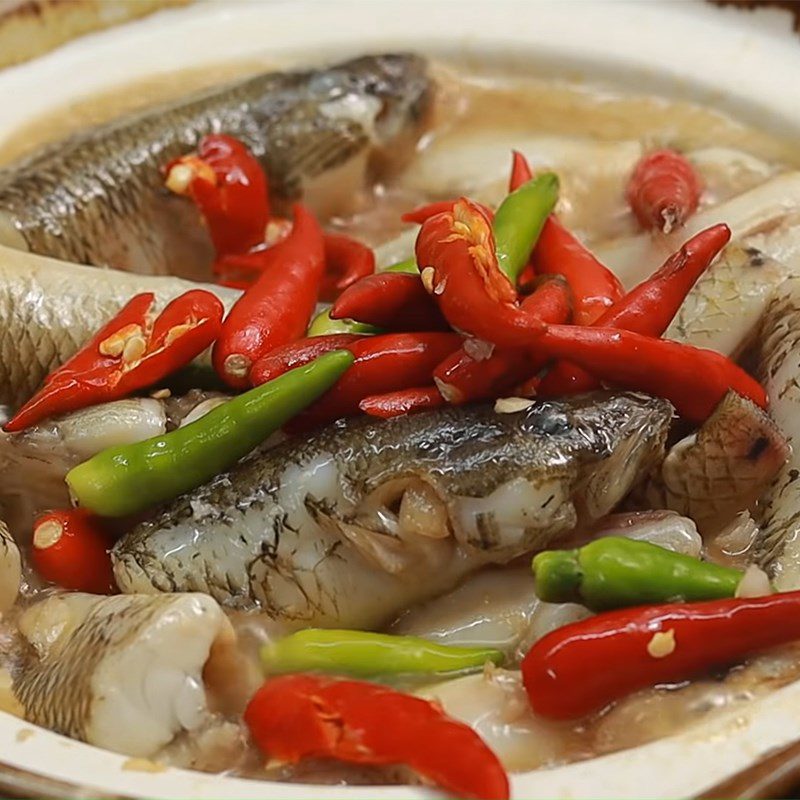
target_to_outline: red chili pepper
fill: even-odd
[[[456,200],[444,200],[433,202],[419,206],[410,211],[406,212],[401,215],[402,222],[421,224],[431,217],[441,213],[453,211],[452,210]]]
[[[373,250],[360,242],[346,235],[328,233],[324,235],[326,271],[321,290],[321,299],[326,302],[331,302],[344,290],[361,279],[374,273],[375,269],[375,258]]]
[[[259,163],[242,143],[230,136],[215,134],[201,138],[197,153],[177,158],[168,164],[165,171],[167,187],[177,194],[190,196],[197,205],[208,227],[211,238],[218,255],[232,253],[243,253],[262,242],[269,216],[268,189],[266,177]]]
[[[253,363],[276,348],[303,336],[316,306],[324,270],[324,248],[322,231],[312,214],[299,203],[294,208],[294,222],[291,234],[283,241],[264,251],[263,271],[256,283],[236,302],[224,322],[213,352],[214,366],[221,378],[236,389],[248,387],[248,376]]]
[[[250,381],[254,386],[263,384],[278,377],[291,369],[303,366],[325,353],[341,349],[347,349],[356,342],[365,337],[353,334],[331,334],[304,338],[275,349],[255,363],[250,374]]]
[[[686,242],[678,251],[668,258],[659,270],[628,293],[593,323],[594,327],[618,328],[658,338],[664,333],[695,283],[730,239],[731,233],[727,225],[718,224],[699,233]],[[590,391],[599,385],[589,373],[567,362],[559,362],[543,380],[539,390],[542,395],[553,396]]]
[[[453,200],[435,201],[418,207],[401,215],[401,220],[404,222],[421,224],[432,217],[440,213],[452,212],[457,200]],[[472,201],[474,205],[478,207],[491,223],[494,215],[493,211],[483,204],[476,201]]]
[[[525,156],[515,149],[512,153],[512,168],[509,183],[509,193],[513,192],[529,181],[533,178],[533,173]]]
[[[332,319],[349,319],[373,325],[387,331],[407,331],[444,330],[449,328],[435,301],[425,289],[419,275],[385,272],[363,278],[345,290],[333,304],[330,315]]]
[[[269,263],[266,254],[269,248],[286,239],[292,231],[292,221],[286,218],[278,217],[272,217],[267,224],[263,241],[249,252],[238,254],[225,254],[217,258],[212,267],[213,273],[218,276],[217,284],[245,290],[255,282]]]
[[[761,385],[727,357],[713,351],[617,329],[558,325],[548,325],[546,331],[537,341],[537,352],[550,357],[562,358],[576,363],[604,382],[666,398],[671,402],[682,417],[697,423],[703,422],[729,390],[734,390],[763,408],[768,404],[766,393]]]
[[[499,268],[495,251],[495,244],[489,220],[479,207],[464,197],[456,203],[452,212],[442,213],[429,219],[422,225],[416,244],[416,256],[424,286],[437,302],[444,316],[454,329],[483,340],[507,347],[528,346],[542,329],[542,321],[518,307],[516,289]]]
[[[102,594],[113,594],[116,589],[109,552],[111,543],[99,519],[84,509],[75,508],[52,511],[38,517],[34,524],[31,554],[34,567],[43,578],[68,590]]]
[[[446,716],[437,704],[377,684],[297,673],[271,679],[260,688],[248,705],[243,717],[257,745],[269,757],[293,763],[308,757],[333,758],[350,763],[371,764],[404,764],[448,792],[463,797],[490,800],[506,800],[509,795],[508,779],[499,760],[471,728]]]
[[[599,262],[552,214],[544,226],[533,253],[533,263],[538,274],[559,274],[566,278],[572,291],[574,304],[574,321],[576,325],[590,325],[624,295],[623,287],[615,275]]]
[[[531,350],[525,348],[509,349],[496,348],[481,359],[475,343],[467,343],[445,360],[434,370],[434,378],[441,394],[451,403],[458,404],[495,396],[507,390],[544,365],[531,356]],[[571,300],[566,282],[557,276],[546,280],[534,293],[523,300],[522,308],[548,323],[563,323],[568,321],[571,313]]]
[[[324,233],[324,242],[326,267],[319,298],[326,302],[332,301],[345,289],[362,278],[373,274],[375,269],[375,257],[372,249],[352,238],[341,234]],[[252,285],[269,265],[268,250],[288,237],[293,229],[291,220],[274,218],[269,221],[264,246],[244,254],[229,254],[217,259],[213,266],[214,273],[219,276],[218,283],[232,288],[245,289]]]
[[[336,384],[318,401],[290,422],[287,430],[295,432],[358,413],[360,402],[366,397],[430,384],[433,370],[447,355],[459,347],[462,341],[461,337],[453,333],[435,332],[431,333],[396,333],[366,337],[346,347],[356,356],[354,363]]]
[[[711,669],[729,665],[756,651],[800,639],[800,591],[746,599],[730,599],[693,603],[680,603],[623,609],[597,615],[555,630],[538,641],[527,654],[522,664],[523,679],[533,711],[543,716],[559,719],[579,717],[598,710],[619,698],[645,687],[686,680]]]
[[[590,324],[624,294],[623,288],[614,274],[606,268],[551,214],[545,223],[532,255],[533,268],[541,274],[559,274],[567,279],[573,294],[575,324],[582,325]],[[512,171],[509,183],[511,192],[532,178],[532,172],[525,156],[517,151],[513,151]]]
[[[9,432],[19,431],[46,418],[100,403],[122,398],[153,384],[185,365],[205,350],[216,338],[220,330],[224,308],[219,299],[209,292],[202,290],[193,290],[173,299],[155,320],[149,312],[155,300],[152,293],[138,294],[76,354],[47,377],[42,388],[3,428]]]
[[[665,149],[652,152],[642,157],[636,166],[629,180],[626,193],[631,208],[642,226],[647,229],[655,229],[667,233],[677,227],[682,226],[697,208],[702,190],[702,181],[692,165],[685,157],[673,150]]]
[[[419,387],[365,397],[359,404],[360,410],[369,415],[382,418],[388,418],[438,407],[446,402],[436,386]]]

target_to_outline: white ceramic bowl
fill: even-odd
[[[146,20],[80,40],[35,61],[0,73],[0,139],[53,105],[123,83],[135,77],[265,53],[281,62],[317,62],[330,58],[399,48],[504,65],[521,72],[553,73],[703,101],[774,130],[796,134],[800,124],[800,41],[789,33],[788,19],[778,16],[756,20],[746,12],[718,9],[695,2],[511,2],[507,0],[362,0],[229,2],[163,13]],[[571,766],[512,776],[514,798],[662,798],[694,795],[746,766],[768,751],[800,737],[800,681],[755,702],[731,716],[721,716],[685,734]],[[63,786],[47,783],[31,784],[27,772],[86,788],[86,793],[158,798],[337,798],[423,798],[430,793],[411,787],[316,787],[258,782],[171,769],[156,773],[124,769],[126,758],[69,740],[0,712],[0,761],[34,794],[61,793]]]

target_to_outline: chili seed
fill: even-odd
[[[433,267],[425,267],[421,272],[421,280],[426,290],[429,294],[433,294],[434,290],[433,280],[434,282],[435,271]]]
[[[147,345],[143,336],[131,336],[125,344],[122,354],[122,359],[127,363],[139,360],[146,350]]]
[[[48,520],[37,526],[33,534],[33,546],[38,549],[46,549],[56,544],[60,539],[63,534],[63,526],[58,522],[54,520]]]
[[[648,654],[654,658],[663,658],[673,653],[676,648],[675,633],[674,629],[670,629],[665,632],[656,632],[648,643],[647,648]]]
[[[191,323],[186,323],[172,327],[168,332],[165,339],[164,345],[169,346],[176,340],[189,331],[193,329],[195,325]]]
[[[122,355],[129,340],[133,337],[140,337],[144,334],[141,326],[132,323],[123,327],[102,341],[99,346],[99,352],[103,355],[115,357]]]

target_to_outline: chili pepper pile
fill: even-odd
[[[353,367],[337,386],[294,425],[294,430],[361,412],[387,417],[451,403],[462,403],[510,394],[554,396],[590,390],[605,385],[644,390],[668,398],[688,421],[702,422],[730,387],[764,406],[767,400],[761,387],[734,363],[719,355],[680,344],[659,341],[690,289],[731,237],[726,225],[716,225],[690,239],[650,278],[626,294],[616,277],[555,216],[559,179],[549,172],[534,177],[523,155],[514,152],[508,195],[495,211],[465,197],[431,203],[405,213],[403,220],[420,226],[414,257],[376,275],[370,249],[342,235],[323,234],[307,210],[297,206],[294,221],[271,218],[260,242],[234,232],[253,228],[242,223],[242,176],[251,176],[256,161],[223,138],[223,144],[201,143],[198,153],[173,163],[170,170],[193,167],[195,177],[186,188],[205,217],[217,250],[216,273],[229,282],[235,268],[247,290],[225,321],[214,349],[215,366],[223,379],[236,389],[258,384],[337,345],[333,335],[361,337],[342,344],[357,356]],[[701,185],[690,163],[677,152],[664,150],[645,155],[632,173],[626,197],[642,225],[673,228],[682,224],[698,205]],[[207,194],[210,178],[231,195],[225,169],[234,174],[230,235],[221,235],[226,196],[212,203]],[[261,185],[264,195],[252,205],[253,219],[270,218],[265,182],[247,178],[247,190]],[[316,301],[333,300],[333,306],[309,324]],[[448,338],[432,336],[450,330],[458,335]]]

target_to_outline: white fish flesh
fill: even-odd
[[[15,541],[4,522],[0,521],[0,617],[14,605],[20,590],[22,579],[22,565],[20,551]]]
[[[19,620],[19,629],[30,645],[33,653],[17,669],[12,688],[30,722],[92,744],[135,757],[151,757],[180,731],[200,728],[211,715],[204,678],[214,647],[218,653],[235,644],[232,629],[221,609],[209,596],[198,594],[151,596],[126,595],[107,597],[75,593],[52,596],[26,609]]]

